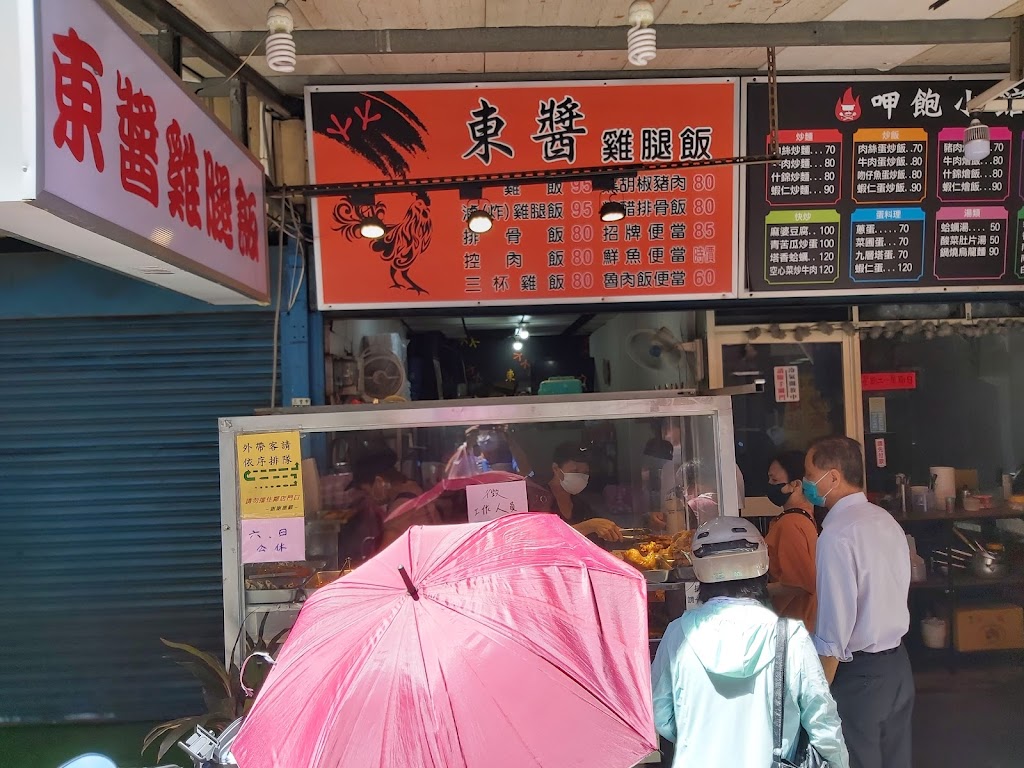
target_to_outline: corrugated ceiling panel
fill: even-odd
[[[193,643],[220,656],[223,647],[217,417],[244,414],[269,404],[272,345],[272,315],[262,313],[140,318],[0,322],[0,512],[4,605],[0,618],[5,660],[0,669],[0,721],[53,721],[70,718],[158,719],[200,712],[202,706],[194,680],[171,661],[160,637]]]

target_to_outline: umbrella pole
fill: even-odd
[[[399,566],[398,571],[406,586],[408,593],[412,596],[414,600],[418,600],[419,596],[418,592],[410,577],[403,566]]]

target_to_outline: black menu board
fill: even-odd
[[[839,291],[856,295],[888,290],[1024,287],[1024,88],[1014,94],[1019,111],[982,115],[990,130],[990,155],[979,163],[964,158],[964,130],[971,120],[965,108],[970,99],[992,85],[993,81],[876,79],[836,82],[784,81],[779,84],[780,160],[772,164],[747,166],[745,214],[746,288],[753,292]],[[752,80],[746,84],[746,153],[759,152],[769,146],[767,83]]]

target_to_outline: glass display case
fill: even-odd
[[[237,658],[242,628],[262,623],[267,633],[292,624],[305,596],[366,560],[414,524],[466,523],[521,509],[562,515],[567,524],[625,559],[635,540],[649,534],[677,535],[716,515],[739,513],[731,402],[727,396],[692,397],[669,393],[634,393],[603,396],[540,397],[387,404],[293,410],[258,416],[219,420],[226,649]],[[680,585],[652,585],[652,635],[671,617],[658,604],[673,605],[672,591],[685,595]],[[515,510],[488,507],[473,487],[516,482],[507,506],[519,503]]]

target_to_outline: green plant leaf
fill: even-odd
[[[190,645],[182,643],[178,643],[161,638],[161,642],[168,647],[174,649],[182,651],[198,659],[217,674],[220,679],[225,695],[232,696],[232,687],[227,672],[225,671],[223,663],[218,660],[210,654],[200,650]]]
[[[278,653],[286,641],[291,630],[291,626],[282,630],[273,637],[269,642],[267,652],[276,659]]]
[[[266,650],[265,634],[265,630],[267,622],[271,614],[268,612],[263,615],[259,625],[257,640],[261,647],[259,650]]]
[[[176,661],[178,665],[186,669],[199,681],[204,699],[208,702],[212,700],[219,700],[224,698],[228,695],[225,691],[223,685],[223,676],[206,664],[190,659]]]
[[[141,753],[143,754],[161,738],[166,733],[179,727],[183,724],[190,723],[197,719],[194,715],[159,724],[146,734],[144,738]],[[163,756],[159,754],[158,759]]]
[[[225,728],[238,718],[234,716],[228,717],[217,715],[211,717],[207,727],[211,731],[218,734],[222,733]]]

